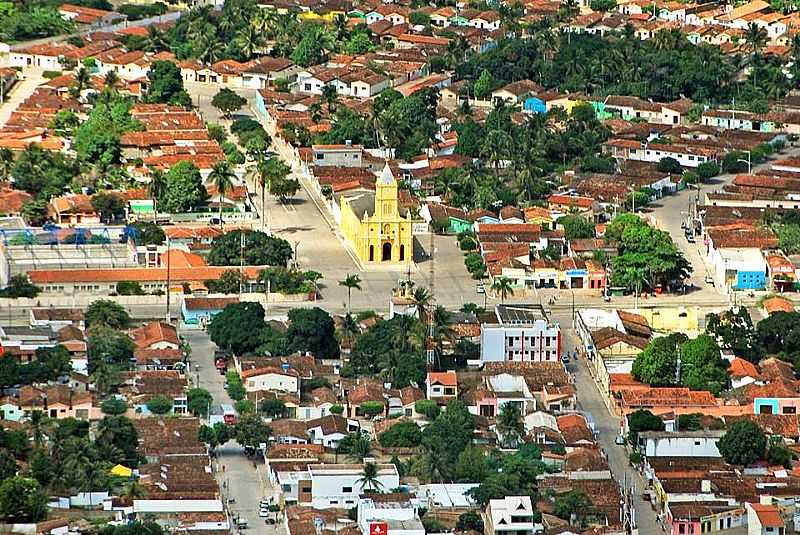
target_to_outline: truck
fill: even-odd
[[[226,359],[222,357],[218,357],[215,361],[215,366],[221,375],[225,375],[227,371],[227,361]]]
[[[218,405],[212,405],[210,409],[209,420],[209,425],[213,426],[217,423],[223,423],[227,425],[234,425],[238,419],[234,407],[229,404],[220,404]]]

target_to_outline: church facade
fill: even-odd
[[[376,181],[376,187],[374,195],[370,191],[340,196],[340,227],[343,235],[353,249],[363,265],[390,264],[404,264],[410,262],[413,258],[412,222],[410,216],[401,212],[398,201],[398,184],[387,164]]]

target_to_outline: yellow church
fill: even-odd
[[[340,196],[340,225],[342,233],[358,257],[361,263],[365,265],[406,263],[412,260],[413,252],[412,223],[409,213],[402,214],[398,202],[398,185],[387,163],[376,182],[375,193],[364,191]]]

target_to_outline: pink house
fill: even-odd
[[[25,417],[29,417],[35,411],[41,411],[49,418],[61,419],[70,417],[87,420],[99,419],[103,417],[101,410],[94,406],[94,398],[92,394],[87,392],[75,392],[67,385],[54,385],[42,389],[29,386],[25,386],[20,389],[19,400],[19,405]]]

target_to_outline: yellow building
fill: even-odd
[[[376,192],[364,191],[340,196],[340,224],[342,233],[363,264],[384,264],[409,262],[413,253],[412,222],[410,216],[401,214],[398,202],[398,185],[387,164],[376,182]]]

